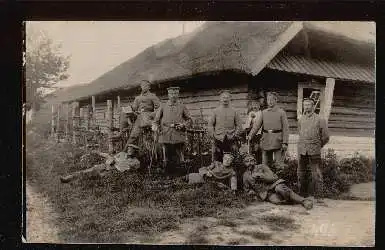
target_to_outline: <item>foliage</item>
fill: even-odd
[[[32,29],[29,25],[27,28],[27,38],[25,60],[26,99],[27,108],[31,108],[34,107],[37,111],[43,101],[43,90],[52,88],[54,84],[58,83],[60,81],[68,78],[67,70],[69,66],[69,57],[65,56],[60,53],[61,45],[57,44],[43,32],[38,33]]]

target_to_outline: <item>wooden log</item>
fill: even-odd
[[[326,86],[324,90],[324,94],[323,97],[324,97],[323,101],[323,105],[321,105],[321,108],[320,113],[326,120],[326,122],[329,118],[331,111],[332,104],[333,100],[333,95],[335,83],[335,79],[333,78],[327,78],[326,81]]]
[[[113,145],[113,111],[112,100],[107,100],[107,117],[108,135],[108,151],[109,153],[113,153],[114,150]]]

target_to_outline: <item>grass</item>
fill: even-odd
[[[254,239],[263,240],[268,240],[272,239],[272,233],[262,232],[258,230],[252,230],[254,231],[248,230],[244,230],[240,231],[235,231],[238,233],[242,235],[245,235],[253,237]]]
[[[31,185],[48,196],[59,216],[60,236],[61,241],[78,243],[87,242],[126,242],[138,239],[144,242],[151,241],[150,235],[157,235],[164,231],[177,230],[179,225],[184,219],[200,217],[217,217],[220,225],[233,228],[237,226],[235,219],[246,219],[251,215],[243,210],[252,200],[242,193],[234,195],[230,192],[221,190],[215,185],[209,183],[201,185],[188,186],[181,182],[173,180],[166,180],[161,176],[155,174],[150,178],[140,173],[114,174],[101,178],[95,176],[85,177],[67,184],[60,184],[59,177],[78,170],[87,168],[103,161],[100,157],[90,154],[83,148],[74,147],[70,144],[62,143],[58,144],[49,141],[35,133],[27,135],[27,153],[26,164],[27,178]],[[266,223],[273,231],[294,230],[299,227],[292,219],[281,216],[265,216],[252,223]],[[208,241],[206,235],[208,229],[201,226],[188,237],[188,242],[195,244],[204,244]],[[269,238],[269,235],[262,232],[245,232],[243,234],[260,239]],[[357,171],[362,165],[363,160],[345,161],[345,165],[353,165]],[[245,238],[229,240],[229,244],[244,244]],[[339,193],[337,185],[335,193]],[[288,176],[294,175],[290,172]]]

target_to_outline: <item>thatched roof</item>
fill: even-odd
[[[148,79],[158,83],[169,80],[192,76],[200,73],[227,70],[239,71],[255,75],[285,46],[299,33],[300,29],[293,29],[288,36],[287,34],[294,25],[298,25],[298,22],[208,22],[194,32],[171,39],[166,40],[145,50],[133,58],[125,62],[88,84],[68,88],[55,93],[56,101],[63,102],[88,98],[93,95],[98,95],[116,90],[134,88],[138,86],[141,79]],[[274,51],[273,47],[278,48],[278,51]]]

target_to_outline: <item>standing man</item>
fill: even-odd
[[[141,94],[135,98],[132,106],[132,110],[138,114],[137,118],[134,124],[128,140],[126,144],[132,144],[137,141],[138,138],[145,127],[151,127],[153,118],[154,118],[155,114],[160,105],[160,100],[155,94],[150,92],[150,87],[151,83],[146,80],[142,80],[141,85]]]
[[[255,121],[259,119],[262,114],[260,103],[259,101],[252,101],[251,106],[248,110],[248,114],[246,122],[244,126],[244,128],[247,135],[251,130]],[[256,136],[250,141],[248,143],[248,153],[251,154],[255,155],[256,160],[259,165],[262,161],[262,151],[260,147],[260,141],[262,136],[262,132],[260,128]]]
[[[314,113],[314,100],[305,98],[303,102],[304,113],[301,117],[298,122],[299,138],[298,147],[299,165],[297,173],[298,175],[299,191],[300,195],[305,197],[312,196],[319,199],[322,191],[322,175],[319,168],[321,160],[321,150],[324,145],[328,143],[329,139],[328,127],[326,121],[317,114]]]
[[[283,165],[283,156],[287,149],[288,144],[289,130],[289,126],[287,118],[285,111],[277,106],[277,98],[278,96],[276,92],[269,92],[267,96],[267,100],[268,108],[262,111],[261,117],[257,120],[255,122],[247,138],[250,142],[259,130],[262,126],[262,136],[261,140],[262,156],[262,164],[269,166],[272,166],[274,160],[276,165],[276,166],[281,168]]]
[[[162,145],[163,155],[163,165],[166,171],[169,172],[170,168],[169,162],[172,158],[172,156],[177,156],[177,164],[184,162],[184,157],[183,153],[185,141],[185,136],[184,132],[187,126],[191,124],[192,119],[185,105],[179,101],[179,87],[171,87],[167,89],[168,91],[168,96],[169,100],[157,111],[152,128],[154,132],[160,130],[159,141]]]
[[[209,134],[212,139],[212,162],[217,161],[222,161],[223,156],[223,152],[230,152],[235,156],[238,152],[237,138],[240,134],[241,130],[241,120],[238,112],[230,106],[231,95],[229,90],[222,90],[220,96],[220,106],[214,110],[209,120],[208,124],[208,128]]]

